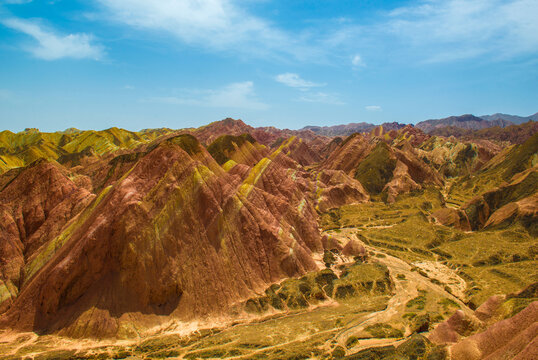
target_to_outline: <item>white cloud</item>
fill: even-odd
[[[365,109],[368,111],[381,111],[382,109],[382,107],[377,105],[368,105],[370,106],[365,106]]]
[[[362,57],[358,54],[357,54],[353,56],[351,61],[353,66],[356,67],[365,66],[365,64],[362,59]]]
[[[157,1],[139,0],[98,0],[104,11],[104,16],[114,21],[142,30],[149,30],[171,35],[183,42],[190,45],[199,46],[219,51],[230,51],[243,54],[261,56],[290,56],[301,57],[314,50],[307,46],[265,20],[251,14],[236,4],[238,0],[161,0]]]
[[[325,84],[320,84],[308,81],[301,78],[298,74],[292,73],[284,73],[276,76],[275,80],[287,86],[291,87],[298,88],[304,91],[309,89],[313,87],[318,87],[325,86]]]
[[[425,55],[427,62],[440,62],[485,56],[498,59],[509,58],[520,55],[538,52],[538,23],[536,19],[538,12],[538,2],[534,0],[477,0],[473,1],[455,0],[421,0],[409,6],[396,9],[392,11],[386,24],[382,24],[379,28],[385,28],[413,52],[420,51],[421,55]]]
[[[190,90],[184,96],[154,97],[146,101],[174,104],[208,107],[231,108],[237,108],[259,110],[265,110],[269,106],[257,99],[254,90],[254,83],[249,81],[230,84],[218,90]]]
[[[42,28],[38,23],[28,20],[16,18],[8,18],[0,20],[1,23],[5,26],[23,33],[30,36],[36,40],[37,44],[24,48],[36,57],[47,60],[54,60],[62,58],[74,58],[78,59],[87,58],[98,60],[104,56],[104,50],[101,46],[93,44],[93,35],[83,33],[64,35],[59,35],[49,30]]]
[[[32,0],[4,0],[0,1],[0,6],[3,2],[3,4],[24,4],[32,2]]]
[[[335,94],[326,93],[322,92],[317,92],[313,93],[307,93],[300,97],[299,101],[314,103],[320,103],[332,105],[345,105],[345,102],[339,99],[339,97]]]

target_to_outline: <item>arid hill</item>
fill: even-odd
[[[430,133],[432,135],[448,137],[453,136],[464,141],[470,141],[480,139],[490,140],[515,144],[520,144],[524,142],[533,135],[538,132],[538,122],[534,121],[529,121],[519,125],[511,125],[503,128],[496,126],[478,130],[472,130],[450,126],[433,129]]]
[[[422,121],[414,125],[428,134],[437,129],[449,126],[459,128],[477,130],[496,126],[505,127],[513,124],[509,121],[499,118],[491,120],[488,120],[469,114],[458,116],[452,116],[441,119],[434,119]]]
[[[20,133],[0,132],[0,357],[13,358],[163,358],[340,358],[361,359],[391,357],[400,359],[501,358],[515,354],[524,360],[533,354],[536,337],[536,297],[534,284],[538,276],[538,186],[538,136],[486,139],[481,130],[469,132],[464,139],[428,134],[416,126],[380,126],[344,137],[327,137],[310,130],[299,131],[252,127],[239,120],[227,119],[194,129],[160,129],[132,132],[115,128],[102,131],[69,130],[46,134],[32,128]],[[514,132],[510,127],[498,131]]]

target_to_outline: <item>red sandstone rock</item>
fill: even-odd
[[[485,331],[471,336],[451,346],[450,350],[451,358],[455,360],[492,359],[511,358],[521,352],[525,351],[526,355],[522,356],[528,356],[531,351],[537,351],[530,349],[526,349],[527,344],[535,339],[538,335],[538,301],[535,301],[519,313],[508,319],[500,321],[488,327]]]

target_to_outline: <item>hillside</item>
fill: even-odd
[[[520,144],[524,142],[538,131],[538,122],[534,121],[530,121],[517,125],[512,125],[502,128],[497,126],[478,130],[473,130],[449,126],[437,128],[430,132],[431,135],[442,136],[448,137],[453,136],[461,140],[470,141],[480,139],[502,142],[506,142],[514,144]]]
[[[319,135],[328,136],[348,136],[354,133],[361,133],[365,132],[367,133],[371,132],[374,128],[378,126],[370,123],[363,122],[359,123],[352,123],[345,125],[323,126],[306,126],[301,130],[309,130]],[[385,129],[394,130],[399,130],[406,125],[395,122],[391,123],[383,123],[382,125]]]
[[[511,122],[503,119],[496,119],[488,120],[469,114],[458,116],[452,116],[441,119],[433,119],[419,122],[415,126],[428,134],[437,129],[449,126],[451,127],[474,130],[483,129],[496,126],[503,128],[512,124]]]
[[[525,123],[529,121],[538,121],[538,113],[528,116],[525,117],[523,116],[512,115],[500,113],[496,113],[491,115],[486,115],[480,116],[482,119],[490,121],[499,120],[503,120],[511,122],[515,124],[521,124]]]
[[[0,181],[0,358],[187,358],[349,358],[450,359],[462,359],[489,355],[528,354],[536,312],[538,189],[538,136],[532,122],[517,126],[467,131],[458,137],[439,136],[409,125],[395,128],[391,124],[341,138],[322,136],[311,130],[299,131],[251,127],[240,120],[224,119],[196,129],[127,131],[120,129],[42,133],[33,128],[21,133],[2,132],[0,137],[4,164]]]

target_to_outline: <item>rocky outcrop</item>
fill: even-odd
[[[314,175],[314,186],[311,191],[315,197],[317,204],[317,208],[320,212],[324,212],[342,205],[369,201],[370,197],[360,182],[347,175],[343,171],[331,170],[323,170]]]
[[[93,199],[93,195],[87,190],[78,186],[68,178],[67,173],[58,164],[45,161],[37,161],[21,171],[0,191],[0,266],[0,279],[8,293],[4,290],[0,297],[0,307],[6,309],[5,301],[11,303],[27,280],[29,269],[24,267],[28,259],[34,259],[40,250],[58,236],[68,221],[80,213],[89,202]]]
[[[537,230],[534,225],[538,220],[538,193],[516,202],[512,202],[503,206],[491,214],[484,225],[484,228],[491,228],[505,224],[510,224],[515,221],[520,220],[529,227],[534,226],[532,233],[537,234]]]
[[[466,315],[460,309],[447,320],[439,324],[428,336],[429,340],[438,345],[448,345],[450,359],[460,360],[487,359],[531,359],[537,353],[534,342],[538,333],[538,301],[535,301],[538,287],[535,282],[517,293],[506,296],[496,295],[491,297],[474,311],[474,315]],[[511,305],[515,303],[519,305],[515,307]]]
[[[291,137],[286,139],[285,138],[281,138],[275,142],[272,146],[279,149],[287,155],[298,163],[303,166],[311,165],[317,163],[321,160],[321,156],[317,153],[312,150],[306,141],[296,136]]]
[[[358,133],[349,136],[344,140],[339,145],[321,165],[321,169],[341,170],[349,175],[354,176],[354,172],[357,166],[371,151],[375,145],[375,144],[370,143],[366,137]]]
[[[294,310],[308,307],[330,299],[336,300],[369,294],[377,295],[390,294],[393,288],[393,284],[385,266],[378,264],[370,264],[354,263],[345,267],[339,277],[329,268],[308,274],[299,278],[287,279],[280,283],[272,285],[266,289],[263,296],[254,297],[242,304],[246,311],[252,313],[261,313],[271,310],[275,311],[284,310]]]
[[[538,301],[535,301],[522,311],[511,318],[500,321],[490,326],[484,331],[469,337],[451,346],[450,351],[451,359],[458,360],[490,359],[511,358],[530,359],[533,357],[526,357],[532,354],[536,355],[537,353],[533,343],[538,333]]]
[[[433,331],[428,336],[429,340],[437,344],[444,344],[455,343],[461,339],[471,334],[478,329],[480,324],[478,320],[467,315],[461,310],[457,310],[449,319],[437,325]]]
[[[538,170],[534,167],[522,173],[515,175],[510,184],[506,184],[496,189],[483,193],[462,206],[462,210],[465,212],[473,230],[484,228],[485,226],[492,227],[521,217],[526,223],[532,223],[536,217],[536,185],[538,182]]]
[[[466,231],[471,231],[471,227],[468,219],[464,211],[458,209],[450,208],[440,208],[432,213],[432,215],[438,223],[446,226],[450,226]]]

